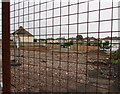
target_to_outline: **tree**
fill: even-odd
[[[105,41],[103,44],[103,49],[109,49],[110,48],[109,43],[109,41]]]
[[[37,42],[37,39],[34,39],[34,42]]]
[[[83,36],[81,35],[77,35],[76,38],[78,40],[83,40]]]
[[[73,41],[70,41],[69,44],[73,45]]]
[[[109,41],[105,41],[104,45],[107,46],[109,45]]]
[[[71,42],[64,43],[64,46],[69,46],[73,45],[73,41],[69,41]]]

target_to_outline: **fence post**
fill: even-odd
[[[10,4],[9,0],[2,0],[2,63],[3,77],[3,93],[10,92],[10,80],[11,82],[10,75]]]

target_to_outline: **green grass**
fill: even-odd
[[[88,46],[85,44],[78,44],[78,46]]]

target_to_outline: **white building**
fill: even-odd
[[[102,44],[106,42],[107,41],[109,41],[109,46],[113,47],[112,48],[112,51],[115,51],[119,49],[120,43],[120,37],[111,37],[113,38],[109,37],[104,38],[102,40]]]
[[[34,42],[34,36],[23,28],[21,25],[18,30],[17,30],[11,34],[11,38],[9,39],[13,40],[18,39],[20,43],[21,42]]]
[[[54,39],[60,44],[63,44],[67,42],[67,39],[63,38],[58,38]]]

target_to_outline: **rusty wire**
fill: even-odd
[[[43,2],[42,1],[36,4],[34,1],[31,6],[29,0],[25,0],[14,3],[16,2],[11,3],[11,25],[10,23],[11,28],[11,32],[16,31],[21,25],[37,39],[32,42],[26,42],[24,34],[23,37],[23,42],[19,49],[20,53],[23,57],[18,57],[22,65],[17,67],[11,66],[11,79],[12,77],[11,83],[16,87],[11,87],[11,92],[97,92],[95,93],[102,92],[117,92],[117,89],[113,89],[113,85],[116,79],[113,74],[115,70],[113,69],[117,66],[112,64],[112,56],[113,52],[111,47],[109,53],[99,50],[101,49],[99,45],[104,45],[101,42],[102,37],[100,36],[107,33],[110,38],[110,45],[119,44],[117,43],[112,43],[113,38],[115,33],[119,33],[119,30],[113,30],[114,24],[112,23],[119,20],[119,18],[113,18],[114,10],[119,8],[120,6],[113,6],[113,1],[111,3],[112,5],[104,8],[101,7],[102,4],[100,0],[96,2],[98,5],[98,9],[91,10],[90,4],[96,0],[91,0],[82,2],[78,1],[77,3],[73,3],[67,2],[67,5],[62,5],[62,0],[58,3],[59,5],[55,8],[55,0]],[[73,43],[77,50],[70,49],[73,47],[71,46],[66,47],[62,39],[65,35],[66,41],[71,42],[70,38],[72,37],[76,38],[77,34],[78,35],[86,36],[87,41],[81,45],[86,46],[84,51],[78,50],[81,47],[78,39]],[[90,45],[89,38],[92,34],[94,34],[97,42],[95,42],[96,48],[90,51]],[[106,10],[110,12],[111,17],[107,19],[101,19],[102,12]],[[112,24],[109,26],[110,30],[106,30],[102,31],[101,29],[102,23],[105,23],[106,21]],[[91,13],[96,13],[98,11],[97,20],[90,20]],[[11,57],[16,59],[15,54],[16,52],[14,47],[11,47]],[[97,27],[97,31],[90,31],[91,28],[90,25],[95,23]],[[86,15],[86,20],[80,23],[81,18],[80,16],[84,14]],[[83,7],[87,7],[85,11],[80,12],[80,7],[85,4],[86,6]],[[79,31],[83,25],[85,25],[86,32]],[[71,13],[71,7],[76,6],[75,13]],[[76,16],[73,18],[78,20],[75,22],[71,22],[71,17]],[[67,9],[67,14],[62,14],[62,11]],[[60,38],[58,43],[54,43],[56,38]],[[62,23],[64,17],[66,17],[66,23]],[[49,10],[48,8],[48,3],[52,6]],[[48,43],[48,38],[53,38],[49,41],[52,43]],[[55,16],[57,9],[59,13]],[[28,41],[30,41],[30,37],[28,34]],[[50,16],[48,12],[51,12],[51,18]],[[43,14],[45,12],[44,18],[42,18]],[[56,19],[59,20],[56,25]],[[47,21],[51,20],[51,24]],[[55,28],[59,28],[57,32]],[[66,31],[62,31],[64,27]],[[35,17],[38,13],[38,18]],[[36,7],[39,9],[36,11]],[[18,12],[18,15],[14,14]],[[72,28],[74,30],[71,32]],[[55,48],[56,46],[60,48]],[[22,7],[20,7],[22,3]],[[16,10],[16,6],[18,7]],[[66,48],[62,47],[65,46]],[[33,8],[33,10],[30,9]]]

